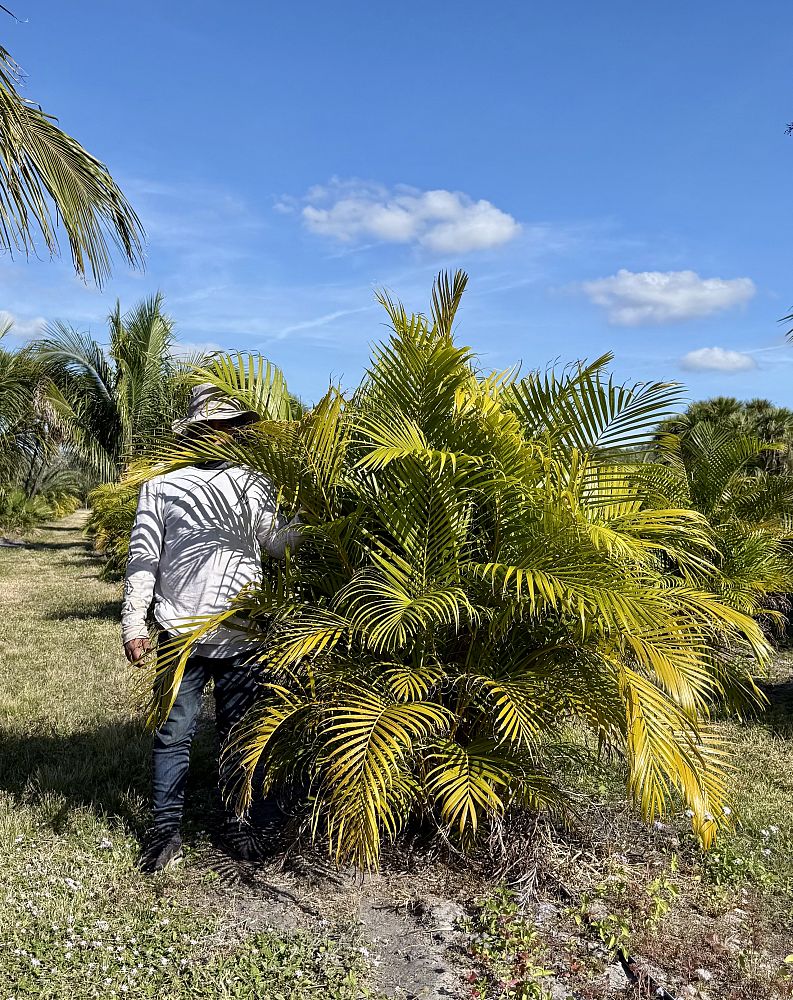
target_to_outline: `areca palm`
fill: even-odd
[[[710,525],[715,551],[711,557],[718,563],[717,589],[723,601],[754,616],[768,610],[769,596],[793,593],[793,520],[793,475],[758,469],[758,458],[768,452],[770,441],[741,431],[729,423],[716,424],[703,419],[686,428],[683,434],[664,437],[658,453],[660,465],[644,467],[642,474],[648,484],[654,482],[678,503],[701,512]]]
[[[48,397],[50,407],[66,431],[72,448],[100,480],[111,481],[137,455],[154,447],[183,405],[185,392],[177,377],[186,365],[172,356],[172,321],[163,311],[161,295],[156,295],[123,315],[119,303],[109,317],[109,345],[107,350],[89,335],[60,322],[49,327],[44,337],[33,344],[33,352],[51,382]]]
[[[110,243],[115,243],[129,263],[136,264],[142,260],[142,229],[140,221],[104,165],[67,134],[38,106],[22,97],[18,90],[19,69],[7,51],[0,46],[0,247],[8,251],[33,252],[39,239],[51,254],[58,251],[57,222],[63,224],[75,268],[80,275],[90,274],[100,285],[110,272]]]
[[[760,440],[765,445],[752,460],[746,470],[759,469],[773,473],[790,473],[793,463],[793,411],[787,408],[776,406],[767,400],[758,398],[747,401],[740,401],[732,397],[715,397],[691,403],[684,413],[664,421],[660,429],[661,434],[670,433],[686,438],[702,423],[716,424],[723,428],[729,428],[738,435],[747,435]]]
[[[560,807],[566,799],[559,775],[570,724],[583,725],[627,761],[629,790],[647,817],[657,816],[678,796],[688,804],[698,836],[709,844],[725,814],[728,752],[707,723],[713,704],[756,697],[746,658],[721,655],[729,647],[761,662],[768,650],[754,620],[718,597],[719,570],[710,557],[715,548],[708,519],[638,475],[634,455],[653,439],[654,428],[676,399],[676,387],[661,383],[618,386],[603,371],[607,361],[527,378],[478,372],[471,351],[456,344],[451,330],[467,279],[462,273],[436,281],[429,319],[382,296],[394,332],[375,351],[360,388],[349,397],[332,388],[310,413],[296,417],[279,408],[239,439],[218,435],[163,454],[159,468],[220,457],[274,477],[286,509],[302,509],[304,545],[285,565],[269,565],[263,585],[243,592],[223,617],[261,639],[261,694],[222,757],[227,793],[244,811],[259,781],[266,789],[296,780],[309,785],[315,829],[326,834],[334,853],[366,866],[376,864],[383,836],[394,836],[413,814],[429,817],[467,843],[483,821],[496,822],[510,806]],[[160,656],[151,722],[163,719],[175,697],[188,648],[183,646]],[[246,379],[234,359],[228,359],[231,389]],[[216,621],[195,622],[194,641]]]

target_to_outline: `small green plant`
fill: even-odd
[[[36,529],[44,522],[53,516],[53,508],[47,499],[41,496],[27,497],[21,489],[7,489],[0,487],[0,534],[7,534],[17,536],[28,534]]]
[[[645,926],[650,929],[656,929],[669,911],[679,894],[678,887],[663,873],[651,881],[646,890],[648,901],[648,907],[645,917]],[[673,855],[670,867],[673,873],[677,866],[676,857]]]
[[[468,980],[471,1000],[490,1000],[494,998],[509,998],[513,1000],[545,1000],[549,995],[543,982],[554,973],[544,965],[543,946],[533,922],[526,916],[515,893],[503,887],[480,902],[474,917],[467,921],[465,927],[473,936],[467,952],[479,964],[479,970],[470,974]]]
[[[578,909],[570,912],[577,927],[587,928],[603,945],[610,957],[614,956],[618,951],[626,949],[631,937],[631,925],[629,916],[611,901],[612,907],[611,912],[605,912],[601,915],[593,914],[593,899],[584,893]],[[594,902],[602,904],[603,900],[599,899]]]

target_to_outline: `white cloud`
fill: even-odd
[[[749,354],[717,347],[705,347],[689,352],[681,358],[680,363],[684,369],[692,371],[704,371],[737,372],[755,369],[757,364],[754,358]]]
[[[197,342],[193,341],[180,341],[175,341],[172,347],[172,352],[175,357],[182,357],[184,358],[197,355],[209,355],[225,349],[217,343],[210,341]]]
[[[406,244],[413,243],[437,253],[459,253],[496,247],[516,238],[522,227],[515,219],[486,200],[475,201],[466,194],[441,189],[424,191],[403,185],[390,189],[381,185],[335,180],[329,185],[313,187],[306,195],[301,213],[304,224],[311,231],[346,243],[367,240]],[[293,201],[284,198],[276,207],[284,213],[296,208]]]
[[[31,339],[39,336],[43,333],[46,323],[46,319],[40,316],[36,317],[22,318],[6,310],[0,310],[0,329],[5,328],[7,324],[11,324],[10,333],[16,337],[22,339]]]
[[[583,283],[582,289],[594,304],[606,308],[609,321],[619,325],[631,326],[661,323],[705,316],[748,301],[756,292],[754,282],[748,277],[731,279],[713,278],[703,279],[694,271],[645,272],[634,273],[621,268],[615,275]]]

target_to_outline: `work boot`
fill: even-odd
[[[143,841],[140,858],[138,864],[141,871],[148,874],[152,874],[162,870],[170,865],[177,864],[182,858],[182,838],[178,827],[160,827],[154,826],[146,835]]]

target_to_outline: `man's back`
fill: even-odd
[[[225,465],[217,467],[189,467],[156,477],[143,486],[131,539],[122,614],[124,641],[144,634],[146,613],[153,597],[155,620],[168,632],[188,631],[190,618],[221,613],[244,586],[261,578],[261,550],[264,545],[270,555],[281,556],[291,533],[277,534],[284,521],[277,515],[277,495],[269,479],[244,469]],[[239,636],[227,630],[207,637],[209,654],[219,655]]]

